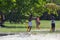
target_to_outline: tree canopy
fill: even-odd
[[[59,0],[55,1],[56,0],[53,0],[53,3],[51,3],[51,0],[47,1],[48,0],[0,0],[0,11],[1,11],[5,14],[7,19],[13,19],[22,21],[20,20],[28,18],[31,13],[34,17],[37,16],[42,16],[44,12],[48,11],[46,12],[50,13],[53,12],[53,14],[57,13],[57,9],[59,9],[59,6],[56,4],[59,4]],[[11,18],[10,17],[11,15]]]

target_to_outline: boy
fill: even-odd
[[[30,32],[32,27],[32,15],[30,15],[29,18],[28,22],[29,20],[28,24],[28,28],[27,31]]]
[[[31,20],[29,20],[28,25],[28,30],[26,31],[30,32],[32,27],[32,23]]]
[[[51,23],[51,28],[54,33],[55,30],[55,20],[54,16],[52,16]]]

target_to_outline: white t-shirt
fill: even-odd
[[[32,22],[29,22],[28,25],[31,26],[32,26]]]
[[[55,20],[51,20],[51,23],[55,23]]]

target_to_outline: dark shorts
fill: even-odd
[[[32,28],[32,26],[28,26],[28,28]]]
[[[55,23],[53,23],[51,24],[52,28],[55,28]]]
[[[36,22],[37,25],[40,25],[40,22]]]

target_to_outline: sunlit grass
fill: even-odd
[[[10,22],[6,22],[3,24],[7,27],[3,28],[0,28],[0,32],[26,32],[27,28],[26,25],[27,27],[26,23],[22,24],[18,23],[20,24],[17,23],[17,24],[12,23],[14,24],[8,23]],[[42,20],[40,21],[41,25],[40,23],[40,29],[50,29],[51,27],[51,21],[49,20]],[[56,21],[55,24],[56,22],[56,28],[57,30],[60,29],[60,21]],[[36,25],[35,21],[32,21],[33,27],[32,25],[32,30],[36,29]]]

